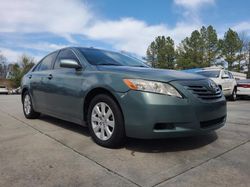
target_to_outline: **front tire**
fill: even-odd
[[[124,142],[125,138],[124,121],[123,116],[121,110],[116,102],[109,96],[104,94],[100,94],[100,95],[95,96],[89,104],[87,117],[89,130],[92,138],[96,143],[102,146],[110,148],[115,148],[121,146]]]
[[[33,109],[33,105],[32,102],[31,97],[28,91],[26,91],[23,95],[23,110],[24,114],[27,119],[35,119],[39,117],[40,115],[41,114],[37,112]]]

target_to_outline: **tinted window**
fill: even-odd
[[[78,59],[77,58],[73,52],[69,49],[65,49],[61,51],[60,51],[54,66],[54,69],[58,69],[63,67],[60,67],[60,60],[63,59],[68,59],[77,61],[79,63]]]
[[[220,71],[200,71],[202,72],[197,72],[197,73],[206,77],[213,78],[218,78],[220,74]]]
[[[228,74],[228,71],[224,71],[223,74],[224,75],[230,76]]]
[[[42,71],[51,69],[52,64],[54,61],[56,57],[57,53],[58,52],[53,52],[55,53],[50,54],[44,58],[38,66],[39,66],[36,71]]]
[[[148,67],[141,61],[135,58],[129,57],[125,55],[115,52],[108,51],[95,49],[87,48],[79,48],[80,51],[84,56],[90,64],[95,65],[107,65],[126,66],[144,67]]]

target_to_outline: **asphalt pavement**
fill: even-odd
[[[0,95],[0,186],[76,186],[238,186],[250,186],[250,100],[244,100],[233,102],[228,102],[228,117],[226,126],[212,133],[202,136],[156,140],[148,140],[128,139],[124,147],[117,149],[109,149],[98,146],[92,141],[87,128],[47,116],[43,115],[38,119],[33,120],[29,120],[24,117],[21,104],[20,95]]]

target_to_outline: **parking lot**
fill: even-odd
[[[128,139],[124,147],[117,149],[108,149],[98,146],[91,140],[87,128],[83,127],[47,116],[41,116],[40,119],[32,120],[28,120],[23,116],[21,103],[19,95],[10,95],[8,96],[0,95],[0,186],[112,186],[231,186],[250,186],[250,100],[244,100],[233,102],[228,102],[228,117],[226,126],[216,132],[204,136],[158,140],[146,140]]]

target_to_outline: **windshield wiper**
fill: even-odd
[[[141,67],[150,68],[148,66],[140,65],[136,66],[131,66],[134,67]]]

